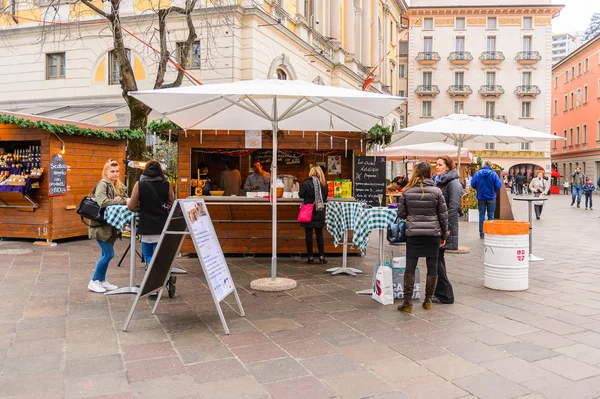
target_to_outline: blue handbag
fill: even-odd
[[[406,242],[406,232],[405,234],[406,226],[406,221],[399,218],[395,218],[397,219],[387,227],[387,239],[389,243],[393,244],[398,243],[402,243]]]

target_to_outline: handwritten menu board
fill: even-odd
[[[48,174],[49,196],[67,195],[67,166],[62,156],[58,154],[54,154],[50,161]]]
[[[211,220],[206,209],[206,205],[203,200],[196,200],[198,201],[182,202],[183,210],[185,214],[191,234],[207,280],[211,286],[215,296],[216,301],[219,302],[233,291],[234,287],[231,275]]]
[[[355,171],[354,196],[357,202],[361,202],[373,206],[379,206],[378,196],[382,196],[382,204],[385,204],[386,186],[386,157],[359,156],[355,158]]]
[[[302,165],[304,162],[304,156],[302,155],[293,154],[282,151],[278,151],[278,164],[291,165]],[[256,161],[260,161],[262,165],[268,164],[269,166],[272,162],[272,150],[258,150],[253,153],[253,159]]]

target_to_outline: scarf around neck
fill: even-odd
[[[312,181],[314,186],[315,208],[318,212],[324,209],[324,207],[321,189],[320,181],[318,177],[314,176],[312,176]]]

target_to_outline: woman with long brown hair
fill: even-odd
[[[312,232],[314,228],[319,254],[319,260],[321,264],[325,264],[329,263],[325,260],[324,246],[323,228],[325,224],[325,204],[328,192],[327,183],[321,166],[313,166],[309,173],[309,178],[305,180],[300,189],[299,193],[299,197],[303,199],[304,204],[314,204],[313,212],[311,222],[307,223],[300,223],[301,226],[305,228],[305,236],[308,259],[306,263],[310,264],[314,263],[313,248],[313,236]]]
[[[118,237],[119,231],[111,225],[90,221],[89,238],[96,240],[101,250],[101,256],[98,261],[93,276],[88,285],[88,289],[94,292],[101,293],[119,288],[106,280],[106,274],[110,260],[114,257],[114,243]],[[101,209],[111,205],[125,205],[127,194],[126,186],[119,179],[120,170],[118,161],[109,160],[104,165],[101,179],[93,190],[94,197]]]
[[[412,298],[415,280],[415,272],[419,257],[425,257],[427,268],[426,291],[423,305],[424,309],[430,309],[438,278],[437,271],[437,264],[439,248],[444,245],[448,232],[448,216],[446,202],[440,189],[436,187],[431,177],[431,167],[426,161],[417,165],[409,182],[404,189],[399,201],[398,213],[399,217],[406,220],[406,270],[404,276],[404,299],[398,310],[408,313],[412,312]]]

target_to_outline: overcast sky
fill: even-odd
[[[553,19],[552,23],[553,25],[552,29],[554,33],[560,33],[578,31],[584,31],[589,24],[590,18],[594,12],[600,12],[600,1],[596,0],[553,0],[552,3],[566,5],[558,17]]]

